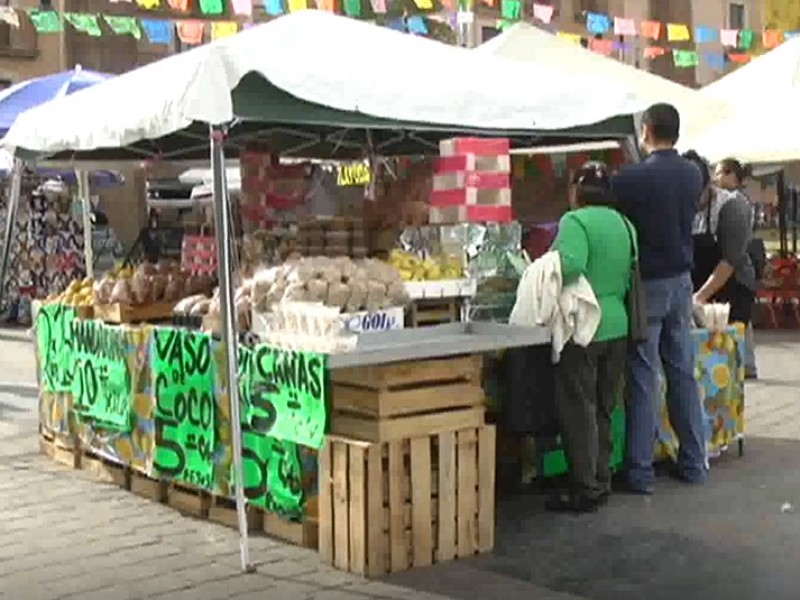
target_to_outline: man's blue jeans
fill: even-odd
[[[646,295],[650,338],[630,351],[631,385],[628,410],[627,463],[629,483],[632,488],[642,491],[651,490],[654,484],[653,457],[659,406],[661,365],[667,382],[667,405],[671,424],[679,439],[678,467],[681,477],[694,482],[702,482],[706,476],[706,454],[704,415],[694,374],[695,360],[691,331],[692,327],[692,284],[690,273],[675,277],[643,281],[643,290]]]

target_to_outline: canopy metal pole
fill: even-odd
[[[0,306],[6,294],[6,277],[7,277],[14,234],[14,228],[17,220],[24,164],[20,159],[14,158],[10,185],[8,193],[7,216],[5,235],[3,246],[2,262],[0,264]]]
[[[228,394],[231,405],[231,418],[235,491],[240,540],[241,565],[244,572],[256,571],[249,558],[248,531],[243,475],[242,440],[238,376],[237,336],[236,332],[233,282],[232,277],[232,250],[231,239],[230,202],[226,182],[224,147],[225,132],[221,126],[211,126],[210,131],[211,161],[213,184],[213,199],[218,260],[220,308],[221,316],[221,332],[225,353],[225,366],[228,384]]]
[[[85,170],[75,170],[78,189],[78,193],[82,206],[82,214],[86,275],[89,278],[94,278],[93,232],[93,228],[91,218],[92,207],[91,203],[89,185],[89,172]]]

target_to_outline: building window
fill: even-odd
[[[730,3],[728,9],[728,27],[731,29],[743,29],[746,27],[745,10],[745,5],[740,3]]]

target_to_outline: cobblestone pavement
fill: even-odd
[[[26,600],[235,599],[320,600],[391,598],[487,600],[515,594],[530,600],[656,600],[721,598],[743,600],[761,597],[796,600],[800,575],[800,491],[800,370],[796,366],[800,335],[762,335],[759,353],[762,381],[748,386],[748,441],[746,458],[726,456],[714,467],[710,484],[701,490],[659,480],[658,494],[651,499],[615,497],[606,511],[590,517],[562,518],[543,514],[539,497],[520,497],[500,504],[497,549],[492,555],[392,576],[381,582],[370,582],[321,566],[315,553],[259,537],[251,538],[251,556],[259,565],[257,574],[240,575],[237,534],[229,529],[181,516],[170,509],[89,479],[84,473],[63,469],[38,455],[32,361],[25,340],[0,340],[0,467],[0,598]]]

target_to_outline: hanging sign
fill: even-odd
[[[74,368],[72,382],[75,411],[84,418],[90,419],[105,428],[117,431],[128,432],[131,428],[131,414],[133,391],[132,380],[128,365],[128,343],[126,330],[121,327],[112,327],[95,320],[75,319],[72,323],[72,335]]]
[[[154,389],[156,401],[155,422],[156,451],[155,456],[155,470],[163,477],[191,484],[206,489],[213,489],[216,410],[213,392],[214,386],[214,374],[210,335],[188,330],[169,328],[158,328],[154,331],[151,349]]]
[[[62,304],[45,304],[40,307],[37,315],[36,326],[38,349],[42,378],[42,385],[47,392],[71,392],[72,370],[72,323],[75,318],[75,310]]]
[[[371,172],[369,166],[364,163],[355,163],[347,165],[340,165],[337,169],[337,186],[361,186],[368,185],[371,180]]]

